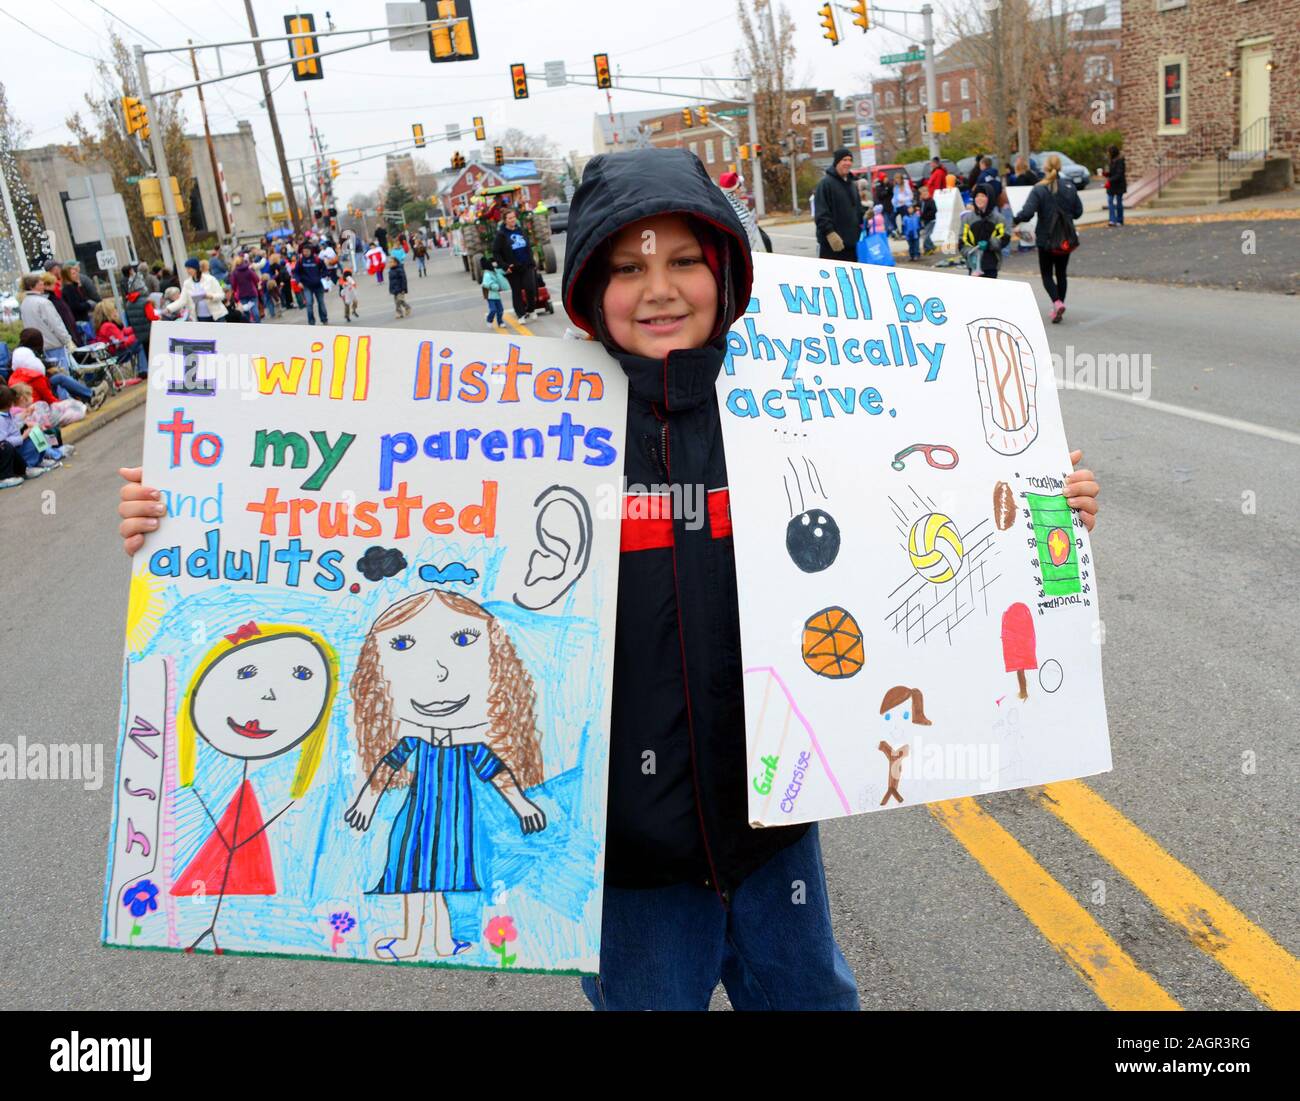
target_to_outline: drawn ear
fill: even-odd
[[[536,515],[535,528],[536,546],[529,555],[521,589],[514,594],[514,602],[525,609],[538,610],[551,606],[569,591],[584,574],[589,563],[593,527],[590,508],[584,497],[571,487],[556,485],[545,490],[535,501]]]

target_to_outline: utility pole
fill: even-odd
[[[134,48],[141,93],[148,112],[151,148],[153,155],[155,173],[158,179],[166,218],[167,235],[175,272],[179,278],[179,267],[183,264],[187,248],[170,184],[170,176],[163,139],[162,122],[150,88],[147,68],[142,47],[137,43]]]
[[[285,191],[294,232],[301,232],[301,218],[296,199],[273,100],[268,73],[264,68],[265,62],[260,41],[253,42],[257,66],[262,70],[260,74],[266,107],[282,177],[282,185]],[[251,0],[244,0],[245,7],[251,35],[254,40],[258,39],[258,32]]]
[[[753,178],[751,182],[755,200],[755,212],[758,219],[766,216],[764,183],[761,158],[756,151],[758,146],[756,115],[757,111],[756,106],[755,80],[752,74],[748,80],[748,101],[747,105],[748,131]]]
[[[202,83],[197,88],[207,147],[212,168],[214,187],[218,193],[218,205],[221,211],[221,218],[224,234],[228,237],[232,231],[224,201],[220,201],[221,175],[208,119]],[[190,53],[195,81],[200,80],[195,51],[191,48]],[[192,40],[187,40],[192,44]]]
[[[923,46],[925,53],[926,111],[932,119],[933,114],[937,107],[935,43],[933,29],[933,8],[927,3],[920,8],[923,21]],[[930,158],[939,157],[939,139],[933,125],[926,125]]]

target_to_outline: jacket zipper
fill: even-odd
[[[682,618],[682,605],[677,565],[676,542],[675,534],[671,548],[672,554],[675,598],[677,607],[679,644],[687,712],[688,736],[690,748],[693,786],[695,795],[697,814],[701,835],[710,872],[710,883],[725,909],[729,909],[730,893],[721,888],[710,846],[703,814],[701,793],[698,776],[694,731]],[[662,457],[666,473],[671,481],[671,469],[667,421],[652,404],[652,409],[661,422]]]

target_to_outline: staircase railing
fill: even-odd
[[[1223,142],[1223,128],[1215,124],[1205,123],[1191,128],[1187,134],[1176,140],[1177,144],[1164,147],[1156,156],[1157,174],[1156,196],[1160,197],[1166,185],[1180,174],[1186,162],[1203,160],[1213,155]]]
[[[1273,118],[1264,115],[1242,130],[1238,136],[1235,149],[1220,149],[1217,155],[1218,173],[1217,195],[1221,201],[1226,193],[1230,193],[1244,177],[1266,162],[1270,148]]]

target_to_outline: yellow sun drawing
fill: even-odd
[[[136,654],[145,648],[159,625],[165,608],[162,592],[166,582],[144,571],[133,573],[129,590],[126,636],[129,649]]]

